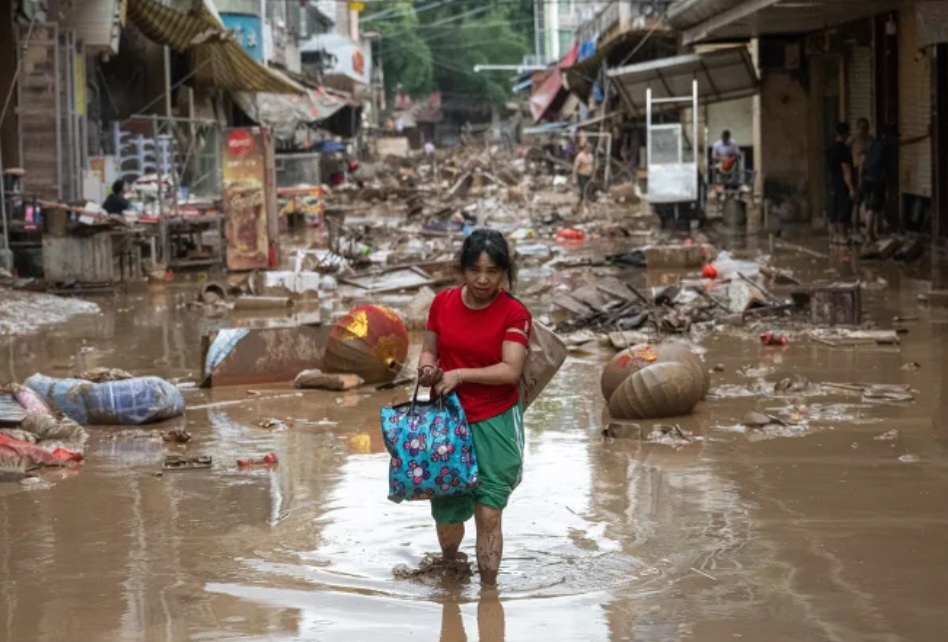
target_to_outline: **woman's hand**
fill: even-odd
[[[443,374],[441,380],[435,385],[434,390],[437,395],[441,396],[449,394],[455,391],[462,382],[461,370],[453,370]]]
[[[418,368],[418,381],[421,386],[428,387],[433,387],[441,381],[444,375],[443,371],[433,365],[425,365]]]

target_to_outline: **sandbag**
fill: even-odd
[[[79,379],[59,379],[36,374],[26,380],[25,385],[34,391],[54,410],[62,413],[79,424],[116,425],[139,425],[157,422],[183,415],[185,408],[184,399],[176,386],[158,377],[140,377],[127,380],[97,383]]]

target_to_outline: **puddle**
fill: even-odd
[[[681,432],[665,432],[644,421],[642,437],[603,439],[599,371],[609,354],[573,357],[527,417],[525,477],[504,515],[505,553],[498,594],[482,594],[474,578],[439,578],[423,560],[439,551],[427,504],[393,504],[385,499],[387,457],[378,430],[378,406],[405,399],[407,389],[349,396],[265,387],[185,391],[189,411],[177,422],[133,430],[91,429],[82,468],[44,474],[35,482],[0,485],[0,639],[52,642],[68,637],[92,640],[490,640],[675,641],[941,640],[948,623],[941,589],[948,566],[943,534],[948,524],[948,431],[944,424],[948,388],[937,364],[948,363],[948,325],[915,309],[916,282],[891,269],[887,293],[866,293],[867,315],[881,324],[901,314],[922,316],[896,350],[844,350],[802,341],[780,351],[760,347],[757,332],[712,332],[705,338],[705,364],[722,366],[712,374],[712,394],[692,415],[660,423],[680,425]],[[198,380],[201,314],[176,303],[194,289],[174,282],[111,300],[102,315],[47,327],[37,334],[0,338],[1,377],[21,381],[38,370],[59,376],[103,366],[191,382]],[[912,386],[915,401],[874,403],[859,394],[828,390],[824,383],[853,381]],[[168,453],[213,457],[211,469],[157,473]],[[799,424],[749,429],[737,423],[749,410],[788,418],[807,410]],[[816,388],[775,397],[773,383],[798,373]],[[272,452],[280,464],[240,471],[236,461]],[[181,445],[162,441],[163,431],[186,428],[193,440]],[[795,264],[796,273],[821,275],[825,266]],[[397,579],[392,569],[422,570],[421,578]],[[461,549],[474,558],[473,524]],[[925,377],[900,368],[911,361],[921,363]],[[259,427],[271,417],[287,427],[279,431]]]

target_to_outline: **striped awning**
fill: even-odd
[[[298,94],[303,90],[272,73],[268,68],[253,59],[234,39],[231,34],[208,8],[204,2],[199,2],[186,13],[171,8],[155,0],[128,0],[128,19],[149,39],[158,44],[167,46],[180,53],[191,53],[196,82],[232,91],[258,92],[280,94]]]

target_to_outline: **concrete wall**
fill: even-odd
[[[764,179],[764,197],[776,206],[788,200],[793,202],[796,211],[791,213],[796,220],[810,218],[810,209],[806,204],[807,191],[810,181],[810,174],[806,160],[812,146],[808,133],[808,95],[796,72],[764,71],[760,96],[761,148],[757,151],[758,165]]]

